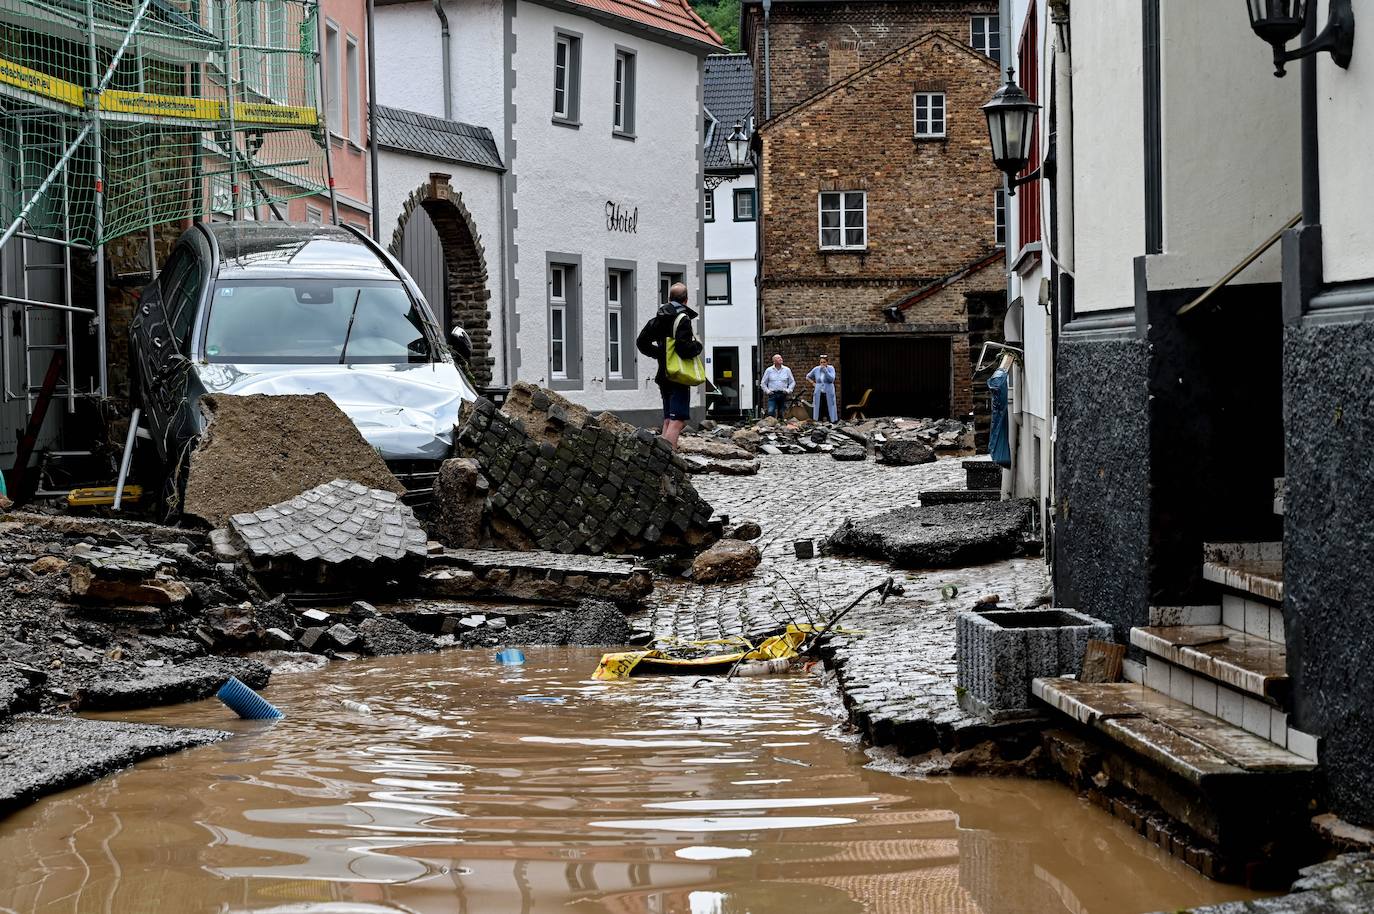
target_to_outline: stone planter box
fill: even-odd
[[[1112,641],[1112,627],[1108,624],[1068,609],[994,610],[961,613],[956,619],[956,637],[959,704],[967,711],[995,721],[1035,715],[1030,685],[1034,678],[1078,674],[1089,639]]]

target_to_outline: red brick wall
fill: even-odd
[[[798,4],[777,0],[770,13],[770,58],[772,82],[772,111],[774,118],[850,73],[872,63],[929,31],[940,30],[967,44],[970,38],[970,18],[975,15],[997,15],[997,0],[966,0],[962,2],[937,2],[922,0],[912,2]],[[765,107],[763,101],[762,9],[756,4],[745,7],[745,50],[751,54],[756,71],[756,111],[761,121]]]

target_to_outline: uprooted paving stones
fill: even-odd
[[[501,410],[483,399],[467,408],[454,435],[456,456],[440,466],[427,515],[417,515],[400,496],[400,486],[334,405],[324,398],[216,397],[211,437],[187,458],[189,518],[179,528],[122,519],[14,512],[0,521],[0,804],[15,804],[150,755],[224,738],[222,733],[110,724],[109,751],[88,759],[66,758],[59,749],[42,765],[14,747],[41,730],[74,741],[81,726],[63,712],[124,709],[207,698],[232,675],[254,689],[268,687],[273,671],[317,669],[327,659],[520,644],[622,645],[654,635],[708,636],[775,633],[789,620],[767,580],[768,560],[803,530],[823,539],[857,506],[879,509],[909,502],[911,491],[955,484],[957,460],[934,461],[936,451],[965,453],[967,430],[962,423],[891,420],[825,427],[767,421],[746,429],[708,428],[684,439],[683,453],[607,414],[594,416],[548,390],[518,384]],[[709,631],[692,624],[662,626],[660,610],[684,585],[706,593],[741,620]],[[809,462],[817,478],[809,483],[773,449],[804,456],[857,450],[860,461],[840,471],[832,461]],[[290,451],[292,416],[306,416],[313,435],[334,445]],[[253,439],[254,421],[269,430],[267,448],[293,454],[288,468]],[[711,501],[724,501],[733,516],[730,526],[714,514]],[[699,461],[733,464],[703,477]],[[660,582],[684,581],[658,597],[652,565]],[[1005,537],[996,523],[973,540]],[[766,488],[767,504],[738,498]],[[210,482],[224,473],[235,481],[218,491]],[[863,562],[830,556],[826,561],[868,568]],[[829,502],[845,509],[827,522]]]

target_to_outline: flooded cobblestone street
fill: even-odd
[[[951,778],[915,780],[873,770],[830,713],[835,699],[811,677],[781,677],[693,687],[690,677],[640,678],[612,685],[590,682],[596,649],[530,649],[524,667],[498,667],[487,652],[467,651],[336,664],[314,675],[279,674],[269,694],[288,716],[274,726],[238,721],[215,700],[121,715],[139,721],[226,727],[237,739],[160,759],[43,801],[0,822],[0,910],[16,912],[276,912],[280,914],[381,914],[385,912],[613,912],[623,914],[771,914],[775,912],[1126,914],[1245,897],[1244,889],[1209,883],[1055,783]],[[366,703],[370,714],[347,710],[344,700]]]

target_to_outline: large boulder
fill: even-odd
[[[752,575],[762,559],[757,546],[742,540],[722,539],[704,552],[697,556],[692,565],[692,579],[698,584],[719,583],[741,580]]]
[[[937,457],[933,449],[919,441],[906,439],[890,439],[882,444],[878,450],[877,462],[884,464],[898,466],[908,466],[935,462]]]
[[[356,629],[366,653],[376,655],[394,655],[432,651],[436,649],[434,639],[413,630],[401,622],[383,615],[365,619]]]

